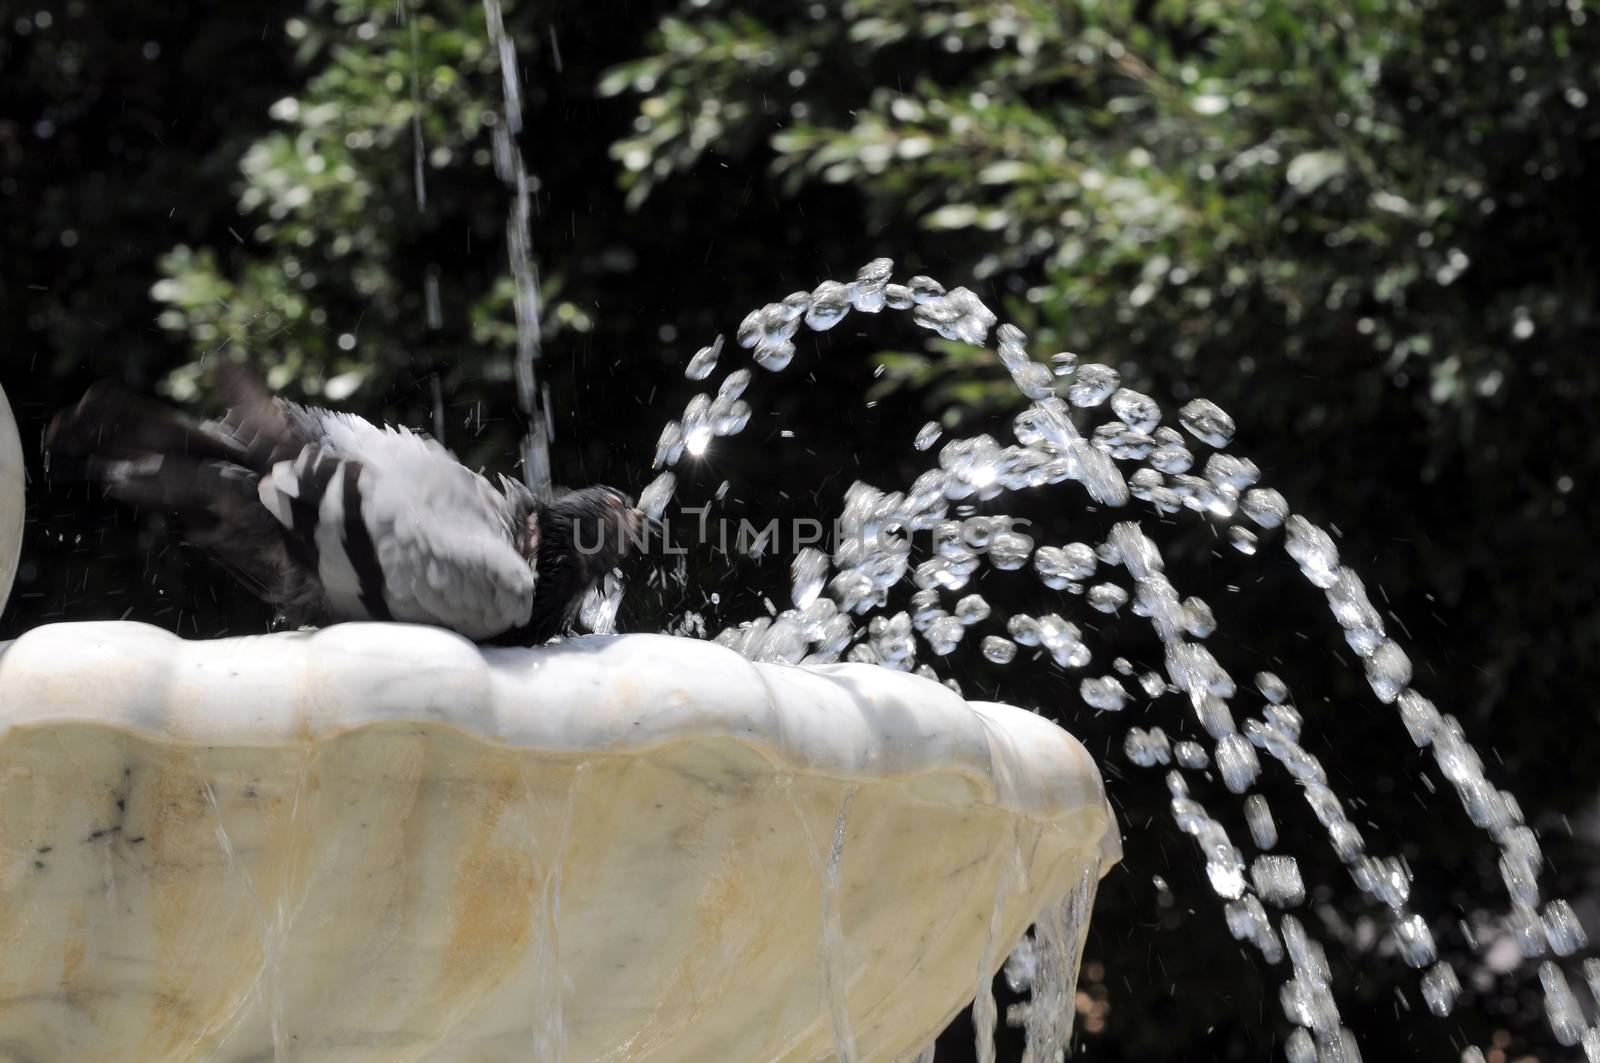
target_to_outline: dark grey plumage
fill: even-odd
[[[104,483],[109,495],[134,505],[178,514],[191,543],[207,551],[255,594],[278,608],[290,623],[319,625],[351,619],[401,620],[445,626],[477,640],[532,645],[568,628],[585,593],[643,541],[647,523],[625,495],[609,487],[591,487],[546,499],[502,476],[498,490],[434,440],[403,428],[381,428],[353,415],[301,406],[276,397],[255,376],[232,366],[218,373],[229,411],[219,422],[194,423],[168,408],[101,384],[53,421],[46,442],[54,476],[75,472]]]

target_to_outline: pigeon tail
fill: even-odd
[[[46,469],[53,480],[84,479],[101,484],[107,495],[132,506],[175,514],[182,520],[185,541],[206,551],[253,593],[281,611],[292,623],[316,623],[325,613],[320,587],[294,555],[295,545],[258,500],[259,473],[253,466],[251,448],[216,424],[195,424],[172,409],[127,393],[107,382],[94,385],[77,405],[58,414],[46,434]]]

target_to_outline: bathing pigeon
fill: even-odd
[[[440,625],[476,640],[527,645],[545,641],[568,627],[584,595],[634,547],[643,545],[648,523],[626,495],[601,485],[546,498],[503,476],[497,489],[432,439],[404,428],[376,426],[358,416],[295,404],[275,396],[256,375],[230,363],[217,374],[230,410],[219,422],[194,423],[170,409],[101,383],[53,420],[45,444],[56,476],[65,465],[104,483],[108,494],[132,505],[175,512],[182,518],[188,541],[206,551],[293,625],[320,625],[345,620],[394,620]]]

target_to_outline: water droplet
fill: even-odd
[[[1124,707],[1126,700],[1126,692],[1119,680],[1115,676],[1086,677],[1080,684],[1080,695],[1083,701],[1092,708],[1105,711],[1119,711]]]
[[[1298,515],[1291,515],[1287,521],[1287,536],[1284,548],[1299,565],[1306,579],[1319,588],[1330,588],[1338,580],[1339,557],[1337,548],[1328,532]]]
[[[1207,399],[1197,398],[1184,405],[1179,412],[1180,423],[1191,435],[1213,447],[1226,447],[1231,441],[1236,431],[1232,418],[1214,403]]]
[[[981,645],[983,655],[990,661],[996,664],[1007,664],[1015,657],[1017,650],[1016,644],[1009,640],[995,635],[991,635],[984,638]]]
[[[1033,539],[1018,532],[1008,530],[996,534],[990,543],[988,550],[989,562],[998,570],[1017,570],[1024,566],[1033,550]]]
[[[1421,993],[1431,1013],[1437,1017],[1444,1018],[1450,1015],[1461,989],[1458,978],[1451,964],[1447,961],[1440,961],[1425,973],[1421,982]]]
[[[1074,440],[1068,447],[1069,459],[1075,462],[1077,466],[1075,478],[1084,485],[1091,499],[1101,504],[1111,506],[1121,506],[1127,503],[1129,495],[1125,479],[1110,457],[1081,440]]]
[[[713,410],[717,415],[712,427],[713,434],[724,437],[735,435],[743,431],[748,425],[752,415],[752,410],[748,403],[742,400],[736,400],[727,406],[725,410]]]
[[[641,492],[637,506],[645,515],[654,520],[660,519],[675,490],[676,480],[675,475],[670,471],[663,471]]]
[[[1269,703],[1279,705],[1286,703],[1289,699],[1290,693],[1287,684],[1273,672],[1263,671],[1256,674],[1254,681],[1258,690]]]
[[[1091,441],[1096,448],[1121,461],[1136,461],[1147,457],[1155,447],[1152,437],[1134,429],[1120,421],[1111,421],[1097,427]]]
[[[1189,633],[1197,638],[1206,638],[1216,630],[1215,617],[1209,605],[1203,600],[1197,597],[1190,597],[1183,602],[1184,626]]]
[[[822,282],[811,293],[810,305],[804,316],[805,325],[814,331],[825,331],[837,325],[845,316],[850,308],[849,290],[842,284],[831,280]]]
[[[923,634],[930,648],[937,656],[945,656],[954,651],[965,630],[965,626],[954,616],[944,615],[933,621]]]
[[[678,421],[670,421],[664,426],[658,441],[653,467],[658,468],[676,463],[682,456],[684,449],[684,436],[683,427]]]
[[[1508,926],[1523,956],[1530,959],[1542,956],[1546,953],[1548,944],[1544,931],[1544,925],[1539,915],[1530,902],[1523,900],[1518,900],[1513,902],[1507,917]]]
[[[1393,703],[1412,678],[1412,667],[1410,659],[1393,640],[1386,640],[1379,644],[1365,662],[1367,678],[1379,700],[1385,703]]]
[[[957,603],[954,612],[955,617],[964,625],[970,625],[978,623],[990,616],[990,606],[984,598],[976,593],[961,598]]]
[[[1136,432],[1152,433],[1160,421],[1161,409],[1154,399],[1142,393],[1122,387],[1111,396],[1111,406],[1115,416]]]
[[[1254,748],[1239,734],[1227,734],[1218,741],[1215,748],[1214,759],[1225,784],[1232,793],[1241,794],[1247,791],[1259,774],[1260,767]]]
[[[1034,564],[1042,583],[1047,587],[1053,589],[1062,589],[1082,576],[1078,574],[1081,567],[1067,557],[1064,548],[1046,546],[1038,548],[1034,556]],[[1080,547],[1088,556],[1090,573],[1094,567],[1093,554],[1082,544],[1071,544]]]
[[[1005,323],[996,330],[997,353],[1008,371],[1014,375],[1022,368],[1030,363],[1031,359],[1026,350],[1026,336],[1015,324]]]
[[[1254,485],[1260,478],[1259,468],[1251,460],[1224,453],[1214,453],[1208,460],[1205,467],[1205,477],[1215,485],[1241,491]]]
[[[714,405],[730,404],[741,396],[747,387],[751,379],[751,372],[747,369],[741,368],[729,374],[719,387],[717,399],[714,401]]]
[[[1547,904],[1543,919],[1547,938],[1554,953],[1559,956],[1571,956],[1587,944],[1586,934],[1574,910],[1566,900],[1556,899]]]
[[[1096,571],[1098,560],[1093,548],[1083,542],[1072,542],[1061,547],[1058,556],[1064,574],[1071,579],[1080,581],[1091,577]]]
[[[877,258],[870,261],[858,271],[855,281],[850,287],[849,295],[852,306],[859,311],[867,313],[876,313],[882,310],[886,304],[884,290],[893,271],[893,261],[887,258]]]
[[[792,600],[795,607],[804,610],[817,601],[829,573],[829,562],[827,556],[817,549],[809,547],[801,549],[793,560],[791,566],[793,592]]]
[[[1540,965],[1539,976],[1544,991],[1547,1015],[1553,1032],[1558,1042],[1566,1047],[1577,1044],[1585,1028],[1582,1010],[1570,988],[1563,972],[1550,960]]]
[[[1054,394],[1054,378],[1048,368],[1037,362],[1029,361],[1012,372],[1014,382],[1020,391],[1029,399],[1038,400],[1048,398]]]
[[[786,368],[791,362],[796,350],[794,343],[786,340],[774,345],[760,347],[754,354],[755,361],[763,368],[772,372],[779,372]]]
[[[1304,1027],[1296,1027],[1292,1032],[1285,1045],[1285,1057],[1288,1063],[1317,1063],[1317,1052],[1311,1037]]]
[[[1057,396],[1037,402],[1021,413],[1014,420],[1014,431],[1018,442],[1026,446],[1043,446],[1055,451],[1065,451],[1072,441],[1082,438],[1071,420],[1070,412]]]
[[[1223,857],[1209,860],[1205,868],[1208,880],[1216,893],[1223,898],[1236,899],[1243,894],[1245,883],[1243,863],[1236,850]]]
[[[1167,444],[1157,448],[1149,455],[1149,461],[1152,468],[1162,473],[1173,475],[1185,473],[1192,467],[1193,455],[1186,447],[1180,444]]]
[[[1007,630],[1018,644],[1025,646],[1037,646],[1042,644],[1042,627],[1039,621],[1027,614],[1014,614],[1007,620]]]
[[[1419,914],[1412,914],[1400,920],[1395,927],[1395,938],[1402,956],[1410,966],[1420,968],[1432,964],[1437,957],[1433,936],[1424,919]]]
[[[688,379],[698,381],[706,378],[714,371],[724,345],[724,336],[719,334],[713,344],[702,348],[692,357],[685,370],[685,375]]]
[[[1100,583],[1089,588],[1087,595],[1088,605],[1102,613],[1114,613],[1127,603],[1129,596],[1127,591],[1119,585],[1107,583]]]
[[[1398,695],[1398,705],[1402,721],[1415,744],[1420,748],[1429,745],[1442,723],[1441,716],[1431,701],[1408,687]]]
[[[1169,740],[1160,727],[1156,727],[1146,731],[1138,727],[1130,727],[1124,737],[1124,754],[1129,761],[1141,767],[1149,767],[1169,763],[1170,757]]]
[[[941,429],[937,421],[928,421],[919,431],[914,441],[914,448],[920,451],[925,451],[931,448],[938,439],[941,433]]]
[[[1083,408],[1094,407],[1102,404],[1120,387],[1120,373],[1108,366],[1096,363],[1089,363],[1078,367],[1073,383],[1068,389],[1068,400],[1072,405]]]
[[[1260,527],[1266,529],[1275,528],[1283,524],[1289,514],[1289,506],[1280,492],[1270,488],[1254,488],[1244,494],[1240,507],[1246,515]]]
[[[1266,798],[1260,794],[1252,794],[1245,798],[1244,807],[1245,817],[1254,842],[1259,849],[1270,849],[1274,847],[1278,837],[1276,825]]]
[[[1251,880],[1256,892],[1263,902],[1281,908],[1295,907],[1305,901],[1305,889],[1297,861],[1293,857],[1280,855],[1261,855],[1254,860],[1251,867]]]
[[[963,286],[949,291],[946,295],[926,300],[919,299],[913,314],[913,322],[921,327],[931,329],[946,339],[981,347],[986,342],[990,328],[995,324],[996,317],[977,295]]]
[[[764,332],[762,309],[758,309],[750,312],[741,322],[736,332],[736,342],[740,346],[746,348],[754,348],[763,336]]]

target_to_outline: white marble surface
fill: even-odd
[[[0,388],[0,609],[6,604],[19,561],[25,510],[25,472],[17,426],[4,390]]]
[[[997,965],[1040,908],[1120,853],[1097,771],[1080,744],[1043,718],[1007,706],[971,704],[926,680],[860,665],[804,669],[755,665],[712,643],[646,635],[588,638],[536,649],[481,649],[450,633],[416,626],[347,624],[320,631],[193,643],[140,624],[48,625],[0,647],[0,1051],[25,1060],[803,1060],[832,1058],[837,1010],[864,1059],[895,1059],[922,1046],[972,996],[984,955]],[[845,808],[839,880],[829,889],[824,865]],[[999,946],[988,940],[1000,896]]]

